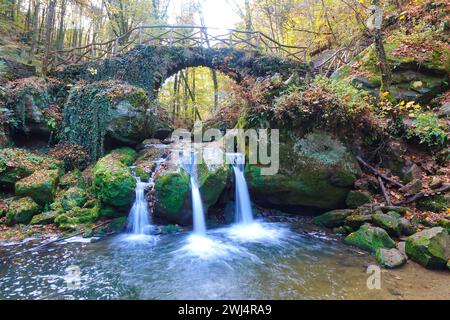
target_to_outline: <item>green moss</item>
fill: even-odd
[[[350,227],[354,230],[356,230],[366,223],[368,223],[372,222],[372,215],[365,215],[353,214],[345,218],[345,225]]]
[[[100,207],[101,206],[97,205],[92,208],[84,208],[76,207],[69,211],[57,216],[54,221],[57,226],[61,229],[66,230],[74,230],[78,229],[80,225],[90,226],[99,218],[100,214]]]
[[[450,257],[450,236],[444,228],[440,227],[436,227],[431,229],[427,229],[417,233],[407,238],[405,248],[407,255],[413,260],[428,268],[445,268],[447,262]]]
[[[75,207],[82,207],[86,201],[87,200],[87,196],[86,192],[82,189],[77,187],[73,187],[68,189],[68,190],[64,192],[61,198],[61,204],[62,208],[66,211],[68,211]]]
[[[335,210],[328,212],[314,218],[314,223],[318,225],[324,226],[330,228],[342,226],[344,223],[345,219],[353,213],[353,210]]]
[[[110,155],[121,162],[127,166],[131,166],[136,159],[137,155],[136,151],[131,148],[127,147],[123,147],[123,148],[114,149],[114,150],[110,152]]]
[[[417,203],[416,206],[419,210],[424,211],[429,211],[438,213],[441,212],[445,211],[446,209],[450,207],[450,197],[449,197],[442,195],[436,195],[429,197],[420,199]]]
[[[373,220],[374,224],[384,229],[388,232],[389,235],[394,236],[399,236],[401,232],[400,231],[400,220],[397,218],[387,214],[378,213],[373,215]]]
[[[43,225],[52,224],[57,216],[57,213],[53,211],[49,211],[44,213],[33,216],[33,217],[30,223],[32,225]]]
[[[64,171],[64,166],[62,162],[48,157],[37,155],[25,150],[16,148],[5,148],[0,150],[0,184],[4,184],[12,186],[19,180],[24,178],[30,175],[37,170],[58,170],[58,174],[62,174]]]
[[[13,200],[9,205],[7,214],[6,215],[6,221],[8,225],[21,224],[28,224],[31,220],[33,216],[40,212],[40,206],[29,197],[25,197],[17,200]]]
[[[378,248],[395,248],[395,243],[389,236],[385,230],[381,228],[370,226],[366,224],[359,228],[356,232],[353,232],[347,236],[344,240],[347,244],[353,245],[364,250],[375,253]]]
[[[58,171],[54,170],[38,170],[29,176],[19,181],[15,184],[15,191],[18,196],[29,196],[40,205],[44,205],[49,203],[53,200],[56,193],[59,178]]]
[[[158,199],[158,203],[161,208],[167,215],[171,216],[178,215],[183,209],[190,186],[189,177],[186,173],[170,173],[161,176],[156,179],[155,186],[156,198]]]
[[[136,182],[128,167],[121,162],[117,160],[111,155],[107,155],[98,161],[92,171],[94,175],[94,182],[95,192],[101,201],[106,204],[117,207],[122,207],[130,205],[134,192]]]

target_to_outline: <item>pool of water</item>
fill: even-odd
[[[450,299],[449,272],[436,272],[427,270],[411,262],[402,268],[391,271],[381,270],[381,289],[368,289],[366,283],[368,277],[367,266],[375,264],[373,257],[346,246],[335,236],[313,227],[308,222],[288,223],[275,223],[261,222],[244,229],[240,227],[228,227],[208,231],[207,238],[194,236],[188,233],[154,236],[136,236],[120,235],[89,243],[76,241],[52,244],[38,250],[30,250],[32,242],[0,245],[0,255],[3,259],[0,266],[0,299],[388,299],[417,298]]]

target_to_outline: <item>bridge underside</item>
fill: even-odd
[[[279,74],[286,79],[294,73],[301,77],[306,75],[309,71],[309,65],[295,61],[281,58],[276,56],[263,54],[256,51],[246,51],[230,48],[185,47],[155,46],[139,46],[123,55],[78,65],[68,66],[62,71],[57,73],[57,77],[78,81],[82,79],[88,82],[107,80],[120,80],[145,89],[149,94],[150,98],[154,98],[165,80],[179,71],[189,67],[205,66],[222,72],[239,83],[246,76],[263,77]]]

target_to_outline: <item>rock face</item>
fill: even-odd
[[[41,205],[49,204],[54,198],[56,191],[59,178],[58,171],[56,170],[38,170],[29,176],[21,180],[16,183],[15,188],[16,195],[24,197],[27,196],[31,197],[34,201]]]
[[[360,171],[358,164],[352,155],[343,144],[326,133],[317,132],[306,135],[303,139],[294,138],[285,138],[280,144],[280,171],[274,175],[261,175],[260,167],[253,165],[246,165],[246,175],[253,201],[263,206],[272,207],[279,207],[296,212],[295,207],[311,207],[324,210],[344,207],[346,198]]]
[[[17,181],[30,175],[37,170],[57,170],[61,172],[63,171],[63,163],[60,161],[34,154],[22,149],[12,148],[7,148],[3,149],[0,149],[0,190],[2,187],[12,189]]]
[[[408,257],[427,268],[436,269],[442,269],[446,267],[447,262],[450,257],[450,237],[447,231],[441,227],[434,227],[436,228],[427,229],[417,233],[407,238],[405,250]]]
[[[367,251],[375,253],[377,249],[382,248],[395,248],[395,242],[392,240],[384,229],[378,227],[374,227],[366,224],[359,228],[356,232],[350,234],[343,240],[348,244],[353,245]]]
[[[107,155],[99,160],[92,170],[94,177],[94,186],[95,192],[98,197],[103,203],[116,207],[125,207],[130,205],[132,201],[136,184],[135,180],[127,166],[112,155]]]
[[[346,200],[346,204],[349,208],[353,208],[355,209],[364,204],[372,202],[372,198],[370,194],[371,193],[359,191],[350,191],[347,196]]]
[[[190,185],[190,176],[182,170],[175,170],[172,167],[172,171],[168,172],[159,173],[155,181],[155,216],[166,219],[171,222],[187,225],[192,224],[192,211]],[[200,187],[200,191],[205,212],[207,212],[208,208],[216,203],[227,185],[230,175],[230,170],[228,165],[210,166],[201,163],[198,167],[198,180]]]
[[[2,70],[0,77],[0,84],[5,83],[12,80],[34,76],[36,72],[36,67],[31,65],[24,64],[15,60],[0,58],[0,66],[2,66]]]
[[[166,116],[162,109],[151,103],[145,90],[116,81],[97,82],[74,87],[70,92],[64,107],[63,123],[66,128],[65,137],[70,141],[83,146],[90,154],[91,160],[95,160],[102,156],[105,144],[136,145],[146,138],[151,137],[156,130],[169,127]]]
[[[328,212],[314,218],[314,222],[315,224],[330,228],[338,227],[343,225],[345,220],[349,216],[353,213],[353,210],[335,210]]]
[[[32,220],[33,216],[39,213],[40,209],[39,205],[35,202],[29,197],[25,197],[17,200],[12,201],[9,205],[9,209],[6,216],[6,221],[8,225],[21,224],[27,224]]]
[[[379,264],[386,268],[394,268],[399,267],[405,264],[406,263],[406,259],[402,253],[398,250],[394,248],[390,249],[380,248],[376,250],[376,259]]]

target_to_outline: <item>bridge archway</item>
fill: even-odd
[[[260,77],[279,74],[286,78],[295,72],[301,76],[307,75],[309,68],[306,64],[272,55],[263,54],[256,51],[245,50],[245,51],[232,48],[183,47],[178,46],[138,46],[123,55],[91,62],[81,65],[67,67],[62,73],[62,77],[66,76],[77,79],[82,79],[89,82],[105,80],[120,80],[147,90],[151,98],[155,98],[158,91],[166,79],[185,68],[203,66],[220,71],[238,83],[247,76]]]

